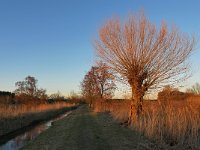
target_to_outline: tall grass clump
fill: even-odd
[[[137,131],[144,135],[153,141],[159,141],[172,147],[182,149],[184,148],[189,149],[200,149],[200,104],[194,103],[190,100],[191,101],[170,101],[166,102],[152,101],[144,101],[144,110],[140,117],[138,118],[137,122],[134,122],[131,127],[132,128]],[[99,112],[102,111],[109,111],[114,118],[121,122],[125,122],[128,118],[129,109],[130,101],[126,100],[117,100],[119,101],[111,100],[100,101],[96,102],[94,110]]]
[[[151,139],[158,140],[162,141],[171,146],[183,146],[189,148],[200,148],[200,136],[199,138],[200,132],[200,107],[194,105],[190,103],[179,104],[177,103],[169,102],[171,103],[159,104],[156,108],[154,107],[146,107],[146,108],[143,113],[140,117],[137,122],[133,124],[134,128],[142,133],[147,137]]]
[[[128,120],[128,113],[129,115],[128,109],[130,105],[131,104],[129,100],[106,100],[102,99],[100,100],[96,100],[94,104],[94,111],[97,112],[110,112],[113,117],[120,122],[124,122]]]

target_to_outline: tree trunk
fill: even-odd
[[[136,104],[137,102],[136,107],[136,114],[137,118],[139,118],[143,110],[143,95],[140,95],[137,97]]]
[[[89,97],[89,107],[92,108],[92,99],[93,98]]]
[[[101,96],[100,94],[101,98],[100,96],[101,100],[103,98],[104,90],[103,84],[101,84]]]
[[[140,90],[134,89],[133,85],[132,87],[132,96],[130,108],[129,112],[128,125],[129,126],[130,126],[139,119],[139,117],[141,114],[143,110],[142,105],[143,107],[143,95],[144,95]]]
[[[131,101],[129,113],[128,122],[128,126],[131,126],[133,122],[137,121],[136,120],[135,111],[135,104],[133,98]]]

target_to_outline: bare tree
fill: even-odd
[[[159,28],[148,20],[142,12],[140,15],[136,17],[131,14],[127,21],[123,24],[117,17],[111,20],[104,24],[102,28],[99,31],[99,38],[95,42],[95,47],[97,51],[99,58],[104,62],[118,75],[131,86],[132,90],[132,102],[130,110],[129,119],[129,124],[136,120],[142,111],[143,101],[143,97],[149,89],[154,89],[158,87],[166,84],[170,84],[183,78],[187,71],[188,67],[185,61],[188,57],[191,52],[194,48],[196,42],[195,37],[185,34],[181,32],[175,27],[168,28],[166,24],[163,22]],[[135,107],[136,113],[133,112]]]
[[[100,62],[99,62],[97,66],[93,66],[89,72],[85,75],[84,79],[81,84],[82,92],[83,96],[90,101],[89,104],[91,105],[93,100],[99,98],[104,98],[104,99],[108,98],[112,98],[114,90],[116,89],[116,86],[114,82],[114,76],[109,72],[108,68],[104,63]]]
[[[59,91],[56,93],[54,93],[49,96],[49,98],[55,100],[55,101],[64,100],[65,99],[63,95],[62,97],[62,95]]]
[[[97,83],[100,90],[100,98],[112,98],[114,90],[116,89],[116,86],[114,82],[114,77],[113,75],[109,70],[106,64],[101,61],[97,64],[99,65],[94,69],[96,69],[95,71],[95,75],[97,79]]]
[[[43,100],[47,99],[48,97],[46,93],[46,90],[42,88],[38,89],[37,89],[35,93],[35,97],[36,97]]]
[[[27,76],[24,81],[19,81],[15,83],[15,85],[17,88],[15,91],[15,93],[19,95],[20,94],[25,94],[33,97],[35,94],[37,90],[36,86],[37,84],[37,79],[34,78],[36,77],[28,76]]]
[[[37,91],[37,87],[36,86],[38,81],[35,77],[29,76],[28,75],[25,79],[25,87],[27,94],[31,96],[35,96],[35,95]]]
[[[81,83],[81,86],[82,94],[88,102],[90,107],[92,106],[92,103],[93,99],[98,98],[100,94],[100,90],[97,83],[97,79],[95,75],[95,69],[97,68],[93,67],[92,67],[90,71],[88,71],[83,80]]]
[[[40,90],[37,86],[37,84],[38,80],[34,77],[30,76],[27,76],[24,81],[19,81],[15,83],[15,86],[18,88],[15,90],[15,94],[18,95],[24,95],[32,97],[36,97],[41,99],[45,99],[47,98],[46,91],[45,89],[40,88]]]
[[[15,85],[17,88],[14,92],[15,94],[20,95],[25,94],[25,82],[23,81],[17,81],[15,84]]]
[[[187,94],[188,93],[192,93],[198,95],[200,94],[200,84],[199,83],[195,83],[191,88],[186,89]]]

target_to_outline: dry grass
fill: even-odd
[[[182,148],[180,149],[187,148],[198,149],[200,146],[200,107],[197,98],[193,101],[191,99],[183,102],[178,101],[163,103],[154,102],[150,102],[146,101],[144,104],[144,111],[137,123],[133,123],[132,127],[136,130],[143,134],[147,137],[152,140],[158,140],[172,146]],[[128,114],[130,103],[131,102],[126,100],[122,101],[116,101],[112,100],[102,101],[103,100],[95,102],[94,111],[109,111],[115,119],[120,120],[118,121],[123,122],[128,119]]]
[[[71,108],[75,108],[75,104],[71,103],[61,102],[57,103],[51,104],[32,104],[34,105],[29,104],[9,105],[0,105],[0,136],[2,136],[9,133],[22,128],[26,126],[28,126],[35,122],[38,122],[49,119],[67,111],[71,109]]]
[[[6,118],[19,116],[27,113],[37,113],[47,111],[60,109],[66,107],[74,106],[75,104],[68,103],[64,102],[58,102],[60,103],[48,104],[34,104],[36,105],[28,104],[11,105],[7,104],[9,105],[2,104],[2,106],[0,103],[0,118]]]
[[[137,123],[133,124],[134,128],[135,128],[151,139],[156,139],[163,141],[168,144],[172,146],[177,145],[187,146],[189,148],[198,148],[200,145],[200,136],[199,138],[200,130],[200,109],[195,106],[191,104],[187,103],[178,105],[179,104],[169,103],[164,105],[160,105],[159,104],[157,108],[150,108],[146,109]]]
[[[115,119],[121,122],[127,121],[128,117],[128,113],[129,113],[128,111],[130,103],[130,101],[128,100],[99,100],[95,101],[94,107],[94,111],[97,112],[110,112]]]
[[[187,102],[188,102],[197,106],[200,106],[200,95],[194,95],[189,97],[188,96]]]

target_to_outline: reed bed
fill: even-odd
[[[1,104],[0,105],[0,118],[7,118],[11,117],[20,116],[27,113],[37,113],[46,111],[55,110],[67,107],[73,106],[76,104],[63,102],[57,102],[59,103],[47,104],[32,104],[34,105],[28,104],[21,104],[15,105],[7,104],[9,105]]]
[[[196,99],[194,103],[191,99],[187,101],[170,101],[166,102],[148,101],[144,101],[144,109],[143,114],[139,117],[138,121],[132,124],[131,128],[138,131],[143,135],[144,135],[153,141],[159,141],[162,143],[166,144],[171,147],[184,149],[200,149],[200,103],[197,103]],[[129,107],[131,102],[127,100],[116,101],[112,100],[101,100],[95,102],[94,109],[96,112],[106,111],[110,112],[113,118],[121,122],[125,122],[128,118]]]
[[[4,104],[0,106],[0,137],[17,130],[21,129],[25,127],[33,124],[39,122],[50,119],[58,115],[75,108],[77,107],[76,104],[63,102],[58,102],[60,103],[46,104],[34,104],[32,105],[28,104],[10,105],[6,105]]]

